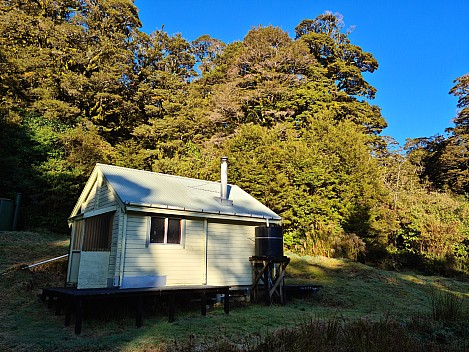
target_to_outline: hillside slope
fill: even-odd
[[[207,317],[201,317],[197,309],[178,310],[175,323],[167,323],[165,311],[150,307],[145,315],[144,326],[140,329],[135,329],[133,308],[121,309],[101,307],[104,313],[89,312],[83,324],[83,333],[79,336],[74,335],[73,326],[64,327],[64,316],[56,316],[37,297],[42,287],[63,285],[66,261],[58,261],[27,270],[19,269],[25,264],[29,264],[66,253],[68,249],[68,237],[63,235],[43,234],[28,232],[0,232],[0,239],[0,345],[0,351],[84,351],[164,351],[168,349],[189,351],[217,345],[218,350],[225,350],[229,346],[245,351],[274,351],[271,346],[262,345],[262,341],[275,341],[281,334],[273,333],[281,329],[293,329],[309,321],[334,321],[342,323],[361,321],[382,321],[383,317],[392,317],[403,324],[419,319],[425,327],[434,312],[435,303],[442,297],[455,297],[454,301],[461,305],[457,322],[431,320],[433,328],[425,330],[424,338],[433,341],[442,334],[444,343],[455,340],[461,347],[458,351],[464,351],[464,345],[469,346],[469,327],[467,309],[469,302],[469,282],[456,281],[447,278],[423,276],[412,273],[388,272],[346,260],[317,257],[300,257],[290,253],[291,263],[287,269],[287,283],[310,283],[322,285],[320,292],[305,300],[293,299],[285,306],[268,307],[253,304],[233,307],[230,315],[224,315],[222,308],[215,307],[209,310]],[[433,349],[444,351],[447,345],[442,345],[441,349]],[[344,324],[341,331],[346,331]]]

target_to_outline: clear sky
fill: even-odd
[[[149,33],[164,26],[164,30],[170,34],[180,33],[188,40],[194,40],[204,33],[228,43],[243,39],[251,27],[259,25],[280,27],[294,37],[294,29],[304,18],[312,19],[326,11],[343,14],[345,28],[356,27],[350,37],[352,43],[373,54],[379,62],[379,69],[365,78],[378,90],[374,103],[380,107],[388,125],[382,134],[392,136],[402,145],[407,138],[426,137],[444,133],[445,128],[452,126],[452,120],[456,114],[457,99],[448,93],[457,77],[469,72],[469,0],[307,0],[288,1],[272,0],[200,0],[196,1],[180,0],[135,0],[143,26],[142,30]]]

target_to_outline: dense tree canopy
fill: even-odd
[[[279,27],[253,27],[241,41],[226,44],[206,34],[189,43],[181,34],[170,35],[161,28],[150,34],[141,32],[137,9],[131,0],[43,0],[33,1],[9,0],[0,3],[0,45],[0,197],[22,192],[26,196],[22,226],[61,229],[66,225],[66,218],[95,163],[102,162],[217,181],[219,156],[226,155],[230,158],[230,182],[238,184],[281,215],[284,219],[285,243],[288,248],[304,253],[386,260],[392,255],[404,253],[436,259],[457,258],[457,263],[467,263],[469,226],[465,217],[469,210],[466,200],[443,192],[446,188],[465,195],[469,189],[467,175],[468,109],[468,75],[458,78],[451,93],[459,98],[459,113],[449,137],[424,138],[410,142],[407,155],[387,150],[388,140],[380,135],[386,124],[379,107],[371,104],[377,90],[366,81],[364,73],[373,73],[379,66],[372,54],[352,43],[341,16],[327,12],[313,19],[304,19],[295,29],[295,39]]]
[[[440,135],[409,141],[408,148],[411,157],[422,165],[422,170],[421,177],[429,180],[435,189],[443,190],[447,189],[459,194],[469,195],[469,73],[460,77],[455,80],[455,86],[450,90],[450,94],[454,95],[459,98],[457,106],[459,109],[457,115],[454,120],[454,127],[448,128],[446,137]]]

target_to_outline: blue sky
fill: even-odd
[[[312,19],[326,11],[337,12],[343,15],[346,28],[356,27],[350,36],[351,42],[372,53],[379,62],[379,69],[365,78],[378,90],[376,98],[372,103],[381,107],[388,126],[382,134],[392,136],[402,145],[407,138],[426,137],[444,133],[445,128],[452,126],[452,120],[456,114],[457,99],[448,93],[457,77],[469,72],[469,0],[330,0],[288,1],[246,0],[224,1],[206,0],[190,1],[186,0],[172,1],[135,0],[143,26],[142,30],[149,33],[164,26],[164,30],[170,34],[180,33],[188,40],[194,40],[204,33],[228,43],[243,39],[252,26],[279,26],[293,37],[296,25],[306,18]]]

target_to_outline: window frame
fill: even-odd
[[[184,247],[185,231],[185,219],[178,217],[174,217],[162,215],[148,216],[148,227],[146,243],[146,248],[150,245],[160,245],[179,246]],[[152,242],[151,239],[152,223],[153,219],[164,219],[164,229],[163,242]],[[171,220],[177,220],[179,223],[179,243],[174,243],[168,242],[168,235],[169,221]]]

